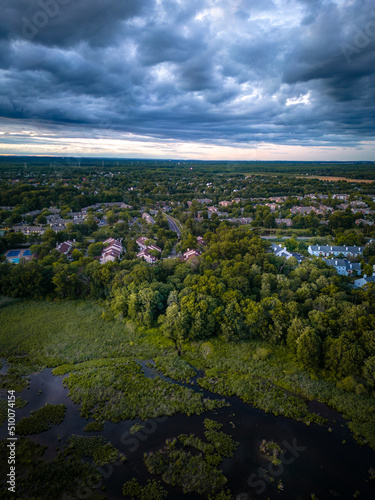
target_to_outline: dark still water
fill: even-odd
[[[313,493],[317,499],[375,499],[375,481],[369,481],[369,470],[375,467],[375,452],[368,447],[361,447],[353,440],[342,417],[321,403],[311,403],[313,409],[331,420],[324,428],[314,424],[310,426],[285,418],[273,416],[244,403],[237,398],[225,398],[231,405],[216,411],[189,417],[182,415],[152,419],[142,423],[145,429],[133,435],[128,431],[135,421],[126,421],[116,424],[107,422],[102,433],[88,433],[83,430],[88,421],[80,417],[79,407],[70,400],[67,389],[63,387],[62,378],[53,376],[50,369],[31,376],[30,387],[17,394],[30,402],[27,406],[16,411],[17,420],[48,403],[67,405],[67,411],[64,421],[46,432],[31,437],[34,441],[49,446],[43,458],[53,460],[71,434],[89,435],[101,434],[128,458],[124,464],[112,464],[99,468],[102,483],[106,488],[104,495],[111,500],[122,499],[122,484],[135,476],[141,483],[156,476],[149,475],[143,462],[143,453],[157,450],[163,446],[166,439],[192,433],[204,438],[203,419],[210,418],[220,421],[223,425],[223,430],[240,443],[233,459],[223,460],[222,469],[228,480],[228,486],[237,500],[263,499],[310,499]],[[259,446],[263,439],[275,441],[284,451],[283,463],[274,466],[259,454]],[[169,491],[168,500],[203,498],[199,496],[183,495],[181,491],[163,485]],[[77,491],[76,498],[91,498],[90,486]],[[7,437],[4,423],[0,429],[0,439]],[[146,375],[154,376],[151,369]],[[189,386],[195,390],[197,386]]]

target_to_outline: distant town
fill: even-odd
[[[162,175],[157,173],[146,180],[140,178],[137,172],[133,178],[118,170],[88,172],[86,176],[61,174],[52,172],[28,172],[26,167],[17,178],[2,177],[2,202],[15,199],[14,193],[19,193],[21,203],[0,206],[1,229],[4,261],[12,263],[39,258],[44,241],[53,235],[56,240],[54,249],[70,261],[81,255],[94,257],[102,264],[132,258],[142,259],[149,264],[155,264],[161,259],[177,258],[186,261],[199,257],[206,247],[204,233],[221,224],[248,229],[271,241],[270,249],[277,257],[294,258],[299,264],[308,258],[319,257],[340,275],[362,278],[354,281],[354,286],[361,286],[374,280],[374,264],[365,259],[367,245],[373,245],[375,204],[373,184],[355,184],[353,190],[342,193],[343,184],[314,179],[296,179],[263,175],[253,175],[226,177],[222,175],[215,181],[211,175]],[[79,207],[86,199],[102,199],[87,206]],[[113,199],[121,189],[122,199],[104,201],[108,197]],[[300,194],[312,185],[315,191]],[[57,201],[48,206],[48,198]],[[340,186],[335,192],[335,185]]]

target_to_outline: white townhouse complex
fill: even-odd
[[[308,248],[308,253],[313,256],[322,257],[337,256],[341,254],[346,257],[350,256],[355,257],[362,254],[364,247],[350,246],[318,246],[310,245]]]

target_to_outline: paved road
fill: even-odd
[[[166,215],[169,225],[170,229],[175,232],[176,232],[179,238],[181,236],[181,232],[176,223],[170,216]]]
[[[313,237],[308,237],[290,236],[280,237],[274,236],[270,235],[272,236],[261,236],[262,239],[288,239],[292,238],[298,240],[308,240],[312,238]]]

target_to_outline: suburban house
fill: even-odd
[[[323,204],[319,204],[319,209],[324,212],[332,212],[333,210],[333,208],[325,205]]]
[[[350,202],[349,205],[356,208],[364,208],[369,206],[365,203],[366,202],[356,200]]]
[[[274,220],[277,225],[285,224],[289,227],[292,226],[292,220],[288,218],[280,219],[278,218]]]
[[[284,247],[282,247],[276,244],[272,243],[271,248],[274,253],[277,257],[285,257],[287,260],[292,257],[296,258],[299,264],[303,261],[304,257],[300,254],[296,252],[290,252]]]
[[[269,200],[277,203],[284,203],[285,200],[286,202],[287,197],[283,196],[281,197],[270,197]]]
[[[362,224],[364,225],[368,225],[372,226],[374,223],[375,222],[364,219],[356,219],[355,224],[358,225]]]
[[[362,278],[355,280],[354,285],[354,287],[359,288],[371,283],[375,283],[375,274],[372,275],[374,276],[367,277],[365,274]]]
[[[349,200],[349,195],[347,194],[335,194],[331,197],[334,199],[345,200],[343,201]]]
[[[231,205],[232,203],[231,201],[223,200],[224,201],[220,201],[219,204],[219,205],[223,207],[227,207]]]
[[[151,264],[151,263],[155,263],[158,259],[159,258],[151,253],[152,250],[161,253],[161,248],[155,245],[150,245],[148,246],[147,246],[143,249],[137,254],[137,258],[142,258],[147,262]]]
[[[351,211],[354,214],[361,213],[359,214],[366,215],[373,215],[375,212],[369,208],[352,208]]]
[[[279,209],[279,205],[278,205],[275,203],[266,203],[266,207],[267,206],[269,207],[271,211],[275,211]]]
[[[101,265],[110,261],[115,261],[125,250],[122,245],[120,240],[116,240],[112,238],[109,238],[103,242],[105,246],[106,245],[103,251],[100,260]]]
[[[308,248],[308,253],[311,255],[325,257],[333,255],[337,257],[340,253],[346,257],[350,256],[355,257],[362,254],[363,250],[363,247],[351,246],[320,246],[310,245]]]
[[[193,249],[188,249],[183,255],[183,259],[186,261],[191,258],[193,257],[197,257],[202,254],[201,253],[200,251]]]
[[[228,219],[228,221],[234,223],[242,225],[250,224],[251,223],[253,219],[249,217],[241,217],[237,218],[232,218]]]
[[[206,243],[203,238],[204,237],[198,236],[197,239],[197,243],[200,245],[205,246],[206,244]]]
[[[356,272],[357,276],[361,274],[361,264],[359,263],[352,263],[346,259],[323,259],[326,264],[333,267],[337,270],[338,274],[342,275],[349,276]]]
[[[212,203],[212,199],[206,198],[202,198],[204,199],[196,199],[197,202],[201,204],[207,204]]]
[[[297,214],[308,215],[312,212],[315,212],[317,209],[313,207],[298,207],[296,206],[291,208],[291,213],[293,214]]]
[[[70,252],[74,244],[72,241],[68,240],[56,245],[56,250],[65,255],[68,255]]]
[[[217,211],[216,214],[217,214],[219,218],[228,218],[228,214],[227,212],[223,212]]]
[[[155,221],[151,215],[145,212],[145,213],[142,214],[142,218],[149,224],[155,224]]]
[[[146,241],[148,241],[148,238],[144,237],[141,237],[136,240],[136,243],[140,248],[142,250],[146,249],[147,245],[146,246]]]
[[[13,228],[16,233],[21,232],[25,235],[37,234],[42,235],[45,233],[46,228],[42,226],[29,226],[23,225],[25,226],[14,226],[14,228]]]

